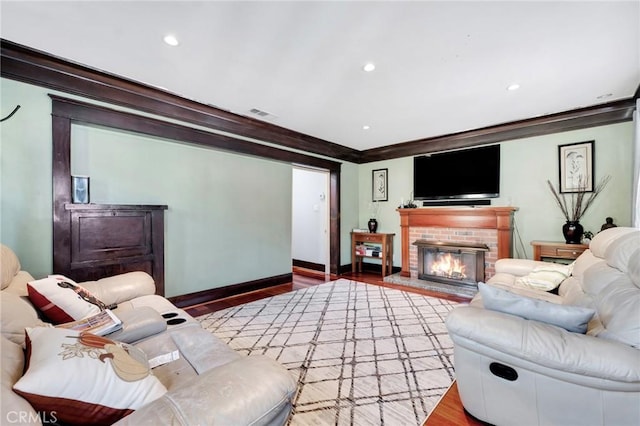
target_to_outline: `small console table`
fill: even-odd
[[[558,259],[574,260],[590,246],[583,244],[568,244],[561,242],[539,241],[532,241],[531,244],[533,247],[533,260],[543,260],[543,258]]]
[[[351,249],[352,271],[353,273],[362,271],[362,259],[366,257],[369,258],[380,259],[382,262],[382,275],[383,277],[391,273],[393,266],[393,238],[395,234],[391,233],[369,233],[351,232]],[[380,256],[371,256],[359,254],[355,251],[357,246],[366,243],[371,243],[376,245],[380,245]]]

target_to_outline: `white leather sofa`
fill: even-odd
[[[284,425],[291,413],[291,401],[297,386],[289,372],[276,362],[264,356],[241,356],[200,326],[197,321],[162,297],[154,295],[155,287],[151,276],[141,272],[133,272],[93,282],[79,283],[106,304],[117,303],[118,307],[112,311],[123,320],[124,326],[121,331],[107,336],[111,339],[128,342],[145,353],[148,359],[178,351],[179,359],[154,368],[152,374],[166,389],[166,393],[122,418],[118,423],[124,425],[161,424],[184,425]],[[2,338],[0,342],[1,366],[0,424],[35,424],[50,423],[56,419],[56,414],[36,412],[26,399],[14,392],[13,387],[22,376],[25,365],[23,346],[25,341],[25,328],[46,326],[27,296],[27,283],[34,280],[29,273],[20,270],[20,263],[14,253],[5,246],[1,246],[0,261],[1,288],[0,301]],[[53,371],[50,380],[57,380]],[[88,385],[101,386],[98,382]],[[27,372],[35,367],[29,365]],[[96,389],[106,392],[110,389]]]
[[[528,274],[541,263],[529,260],[503,259],[496,263],[496,275],[488,281],[492,293],[478,294],[469,305],[454,309],[445,322],[454,344],[455,371],[460,395],[464,408],[474,417],[494,425],[640,425],[640,230],[618,227],[597,234],[586,251],[574,262],[571,275],[560,284],[557,295],[519,285],[518,278]],[[534,316],[549,307],[548,302],[562,305],[559,309],[577,310],[581,308],[592,309],[595,313],[589,322],[585,334],[572,332],[551,323],[557,318],[543,321],[531,320],[528,313],[506,313],[494,306],[486,296],[506,289],[510,292],[507,297],[535,305]],[[492,310],[485,308],[490,302]]]

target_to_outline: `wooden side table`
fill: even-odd
[[[567,244],[562,242],[540,241],[532,241],[531,244],[533,247],[533,260],[543,260],[543,258],[558,259],[574,260],[590,247],[585,244]]]
[[[362,259],[366,257],[376,259],[382,259],[382,275],[383,277],[391,273],[393,265],[393,238],[395,234],[391,233],[365,233],[351,232],[351,247],[352,273],[358,272],[362,272]],[[356,249],[358,245],[364,243],[372,243],[380,246],[380,257],[357,254]]]

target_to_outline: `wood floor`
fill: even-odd
[[[467,298],[388,283],[383,282],[380,275],[366,272],[355,274],[345,274],[338,277],[331,277],[317,272],[294,267],[292,282],[231,297],[189,307],[184,309],[192,316],[198,316],[257,300],[317,285],[340,278],[353,279],[362,282],[423,294],[428,296],[437,297],[459,302],[466,302]],[[423,426],[441,426],[448,425],[481,426],[486,424],[466,414],[461,403],[455,381],[425,422]]]

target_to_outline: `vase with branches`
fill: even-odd
[[[579,183],[577,190],[569,193],[560,193],[548,179],[547,182],[556,202],[567,222],[563,226],[563,233],[565,237],[565,241],[570,244],[579,244],[584,230],[582,226],[579,222],[589,208],[611,179],[611,175],[607,175],[598,182],[592,192],[587,192],[586,180]]]

